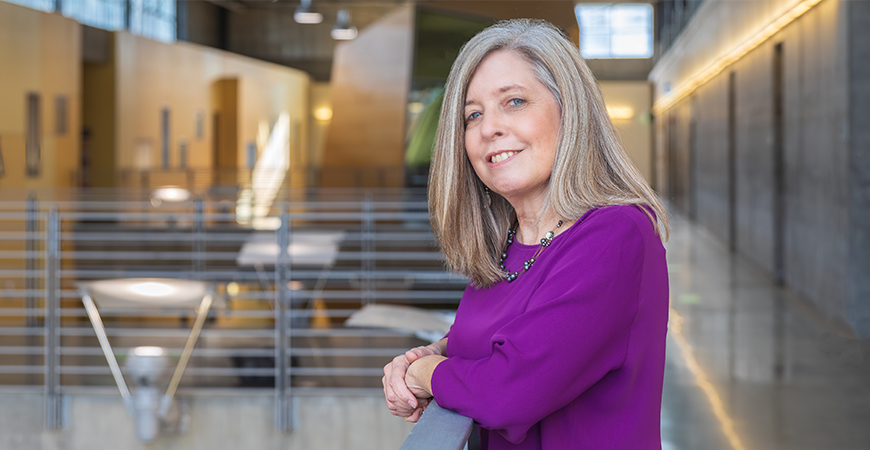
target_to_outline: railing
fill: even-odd
[[[345,319],[366,304],[411,305],[435,311],[454,311],[467,280],[444,272],[428,223],[424,192],[384,189],[365,191],[324,190],[283,192],[267,210],[278,229],[261,231],[238,221],[232,196],[212,195],[178,203],[154,203],[144,192],[109,191],[96,195],[77,192],[42,194],[28,200],[0,200],[0,389],[46,392],[46,426],[60,425],[60,404],[63,393],[111,392],[113,379],[81,300],[83,282],[122,278],[175,278],[205,281],[214,288],[215,301],[181,384],[180,394],[270,395],[275,397],[276,427],[289,429],[293,396],[340,392],[379,392],[383,365],[398,353],[425,342],[402,331],[344,326]],[[158,309],[99,309],[115,353],[122,362],[134,346],[152,345],[166,348],[171,356],[179,356],[195,315],[193,310],[166,307]]]
[[[473,420],[450,410],[443,409],[433,401],[427,408],[399,450],[462,450],[466,445],[473,429]]]
[[[377,167],[371,168],[349,167],[305,167],[278,171],[274,173],[280,177],[282,187],[289,189],[315,188],[324,186],[346,188],[393,188],[405,186],[405,169],[401,167]],[[237,186],[242,188],[252,183],[253,169],[226,169],[190,168],[188,169],[125,169],[117,172],[115,181],[118,186],[126,188],[154,188],[171,185],[192,189],[203,189],[215,186]],[[84,181],[88,176],[76,173],[75,178]]]

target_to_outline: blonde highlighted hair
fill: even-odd
[[[669,232],[666,211],[654,192],[624,152],[606,110],[599,87],[590,70],[571,41],[555,27],[545,21],[528,19],[516,19],[498,23],[482,31],[464,45],[453,65],[446,86],[430,171],[428,200],[432,228],[450,269],[470,277],[477,286],[486,287],[503,279],[498,264],[508,229],[516,218],[513,208],[505,199],[494,193],[487,194],[484,185],[477,176],[466,154],[464,109],[468,84],[482,60],[490,53],[500,50],[517,52],[530,63],[537,77],[554,95],[562,110],[555,161],[549,183],[548,204],[561,217],[574,221],[593,207],[624,204],[648,205],[654,212],[659,222],[643,208],[661,236],[666,239]]]

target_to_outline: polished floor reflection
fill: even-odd
[[[729,252],[725,244],[704,229],[674,213],[671,239],[667,245],[671,287],[671,312],[662,417],[663,450],[833,450],[870,449],[870,341],[847,338],[815,313],[804,300],[779,287],[759,268],[746,260]]]

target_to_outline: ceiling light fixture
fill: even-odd
[[[358,34],[357,27],[350,25],[350,15],[348,11],[344,9],[338,10],[336,23],[331,32],[332,38],[336,40],[352,40],[356,38]]]
[[[301,5],[294,11],[294,19],[297,23],[304,24],[320,24],[323,20],[323,16],[321,13],[314,11],[311,5],[311,0],[301,0]]]

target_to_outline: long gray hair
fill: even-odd
[[[428,200],[432,228],[450,269],[470,277],[477,286],[486,287],[503,279],[497,264],[508,230],[515,218],[513,207],[502,197],[494,193],[487,196],[484,185],[477,176],[466,154],[464,109],[468,84],[481,61],[489,54],[497,50],[515,51],[530,63],[538,79],[552,92],[562,111],[554,166],[550,178],[547,203],[560,216],[573,221],[593,207],[622,204],[649,205],[660,220],[660,224],[647,212],[658,233],[666,239],[669,231],[666,211],[654,192],[625,154],[607,113],[598,85],[575,45],[554,26],[542,20],[516,19],[497,23],[482,31],[464,45],[453,65],[446,86],[430,171]]]

